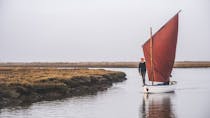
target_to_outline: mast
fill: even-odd
[[[151,75],[152,79],[152,86],[154,83],[154,74],[153,61],[153,46],[152,33],[152,27],[150,27],[150,53],[151,57],[150,55],[151,67],[151,73],[152,77]]]

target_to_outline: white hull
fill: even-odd
[[[170,85],[147,85],[143,86],[143,92],[146,93],[163,93],[174,92],[175,91],[177,82],[176,81],[172,81],[168,84]]]

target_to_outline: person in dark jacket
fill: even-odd
[[[145,59],[143,58],[141,58],[141,61],[140,61],[138,69],[140,74],[141,74],[143,82],[143,87],[145,84],[145,80],[146,70],[146,66]]]

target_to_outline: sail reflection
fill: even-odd
[[[142,106],[140,108],[140,118],[174,118],[176,117],[174,113],[173,107],[171,101],[171,99],[174,95],[174,93],[166,93],[164,94],[144,94]]]

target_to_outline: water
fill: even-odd
[[[156,94],[147,96],[143,94],[141,89],[142,83],[137,71],[137,69],[111,69],[114,70],[118,70],[126,72],[128,80],[124,82],[115,84],[111,88],[106,91],[100,92],[96,95],[92,95],[80,97],[76,97],[53,101],[46,101],[35,103],[29,106],[0,109],[0,118],[165,118],[210,118],[210,68],[206,68],[204,69],[174,69],[172,79],[179,81],[177,89],[175,93],[167,94]]]

